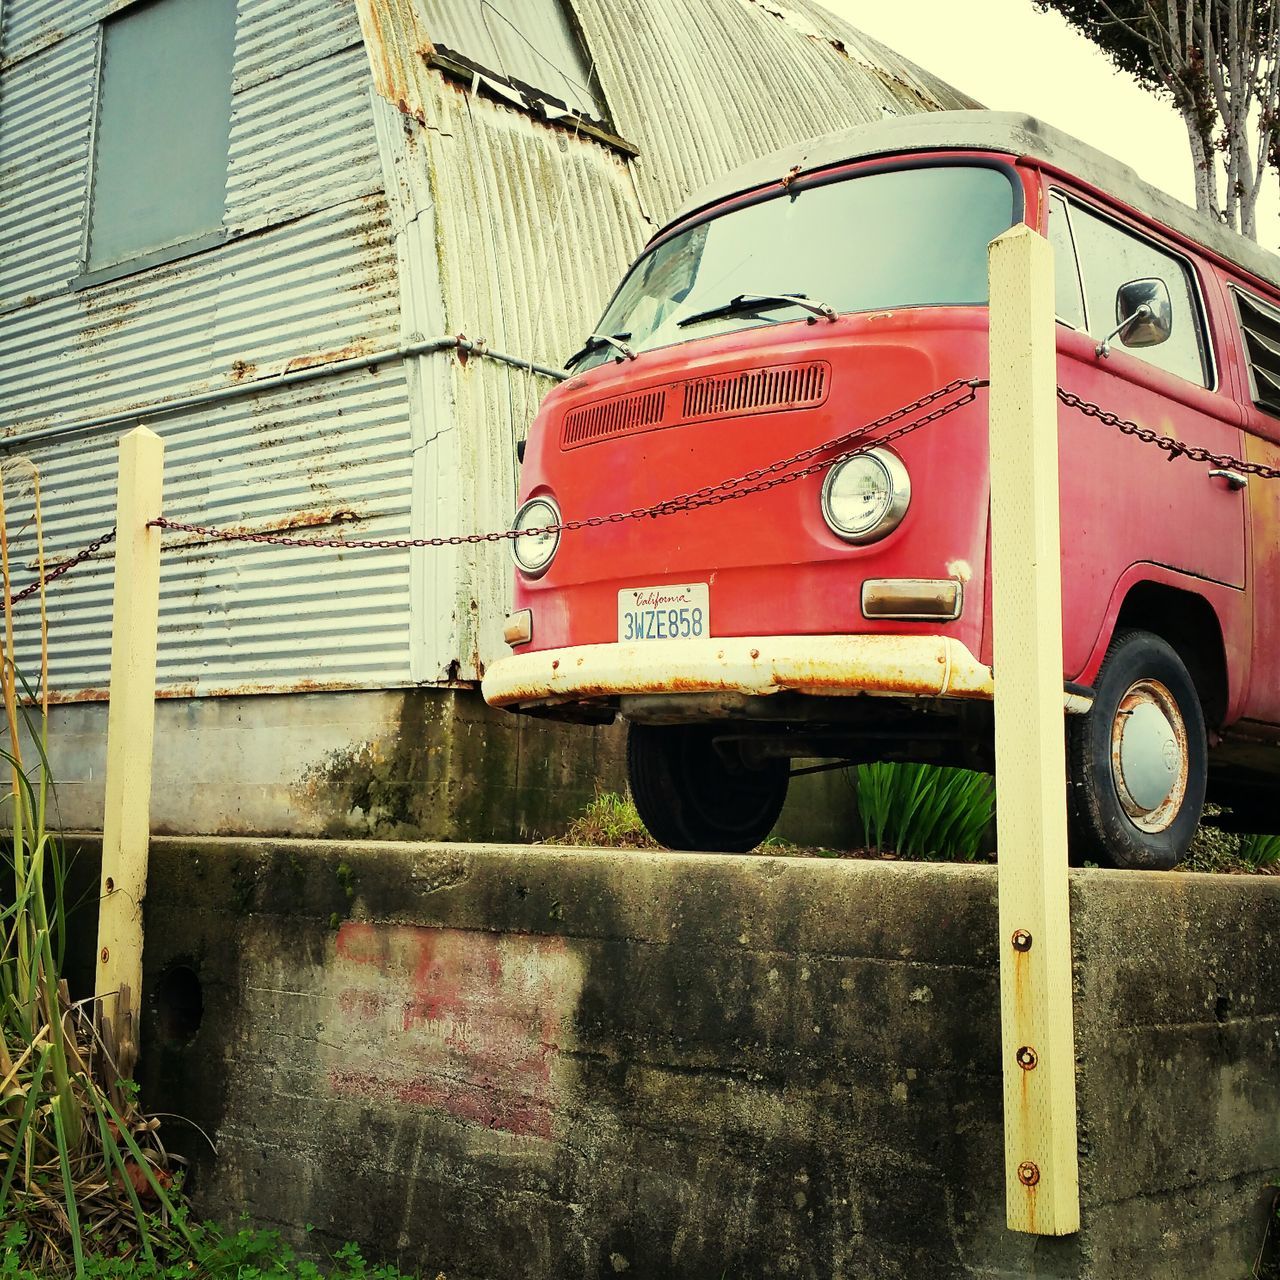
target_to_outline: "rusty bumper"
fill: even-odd
[[[822,696],[865,695],[900,697],[992,699],[993,675],[961,642],[943,636],[854,635],[720,638],[589,645],[515,655],[496,662],[483,678],[483,693],[490,705],[517,708],[541,707],[638,695],[732,693],[760,696],[785,691]]]

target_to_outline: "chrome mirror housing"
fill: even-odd
[[[1137,348],[1152,346],[1164,342],[1170,337],[1173,320],[1170,296],[1165,282],[1158,278],[1142,278],[1125,283],[1117,290],[1115,311],[1116,327],[1095,349],[1099,357],[1108,357],[1112,340],[1118,336],[1124,346]]]

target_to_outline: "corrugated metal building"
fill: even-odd
[[[589,330],[624,266],[687,191],[759,152],[880,115],[976,104],[803,0],[84,0],[4,0],[0,8],[0,415],[6,450],[40,467],[49,558],[69,554],[112,525],[116,440],[141,421],[166,440],[166,515],[201,524],[365,538],[423,537],[504,527],[513,509],[516,445],[550,379],[519,361],[555,367]],[[510,565],[505,549],[350,551],[200,543],[178,533],[164,539],[155,819],[161,829],[510,833],[541,821],[557,787],[587,786],[611,750],[607,741],[491,717],[471,691],[486,662],[499,655]],[[51,589],[52,686],[60,703],[54,737],[65,821],[92,826],[100,814],[111,587],[107,553]],[[29,652],[38,619],[30,608],[15,615]],[[19,538],[20,565],[34,567],[30,534]]]

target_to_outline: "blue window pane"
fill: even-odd
[[[156,0],[130,7],[104,24],[104,44],[96,138],[88,266],[105,267],[218,230],[224,213],[236,0]]]

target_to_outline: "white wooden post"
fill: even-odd
[[[1044,1235],[1066,1235],[1079,1229],[1074,1036],[1067,862],[1055,318],[1052,250],[1048,242],[1029,227],[1020,224],[990,243],[990,447],[998,869],[1007,1223],[1010,1229]]]
[[[103,1002],[104,1018],[115,1023],[116,1040],[126,1071],[137,1051],[135,1012],[140,1008],[142,969],[142,910],[148,867],[161,531],[147,524],[161,514],[164,448],[159,435],[139,426],[120,441],[109,705],[96,994]],[[127,986],[128,1002],[116,997]]]

